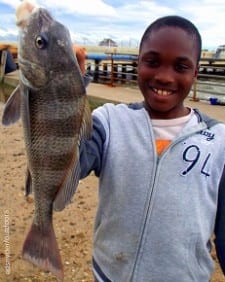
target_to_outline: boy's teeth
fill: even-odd
[[[169,91],[158,89],[154,89],[154,90],[157,94],[162,96],[166,96],[171,94],[171,91]]]

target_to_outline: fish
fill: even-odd
[[[29,16],[20,28],[19,32],[18,47],[19,84],[9,98],[4,108],[2,119],[2,124],[8,126],[14,123],[21,117],[22,122],[27,161],[27,169],[25,185],[25,193],[27,197],[32,191],[34,195],[34,215],[32,224],[23,245],[22,256],[36,266],[55,275],[58,279],[63,280],[64,273],[53,224],[53,212],[63,210],[71,201],[79,182],[80,167],[79,158],[79,147],[81,140],[91,138],[92,126],[91,112],[87,97],[86,89],[89,79],[84,79],[81,72],[74,52],[69,30],[62,24],[53,18],[49,11],[44,8],[38,7],[30,11]]]

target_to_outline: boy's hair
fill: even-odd
[[[177,27],[182,29],[194,37],[195,37],[196,41],[197,49],[197,53],[198,57],[197,58],[197,62],[199,62],[201,55],[202,41],[201,36],[198,30],[194,24],[190,21],[182,17],[174,15],[171,16],[166,16],[158,19],[149,25],[145,31],[140,42],[139,50],[141,50],[143,43],[150,35],[153,30],[157,30],[163,27]]]

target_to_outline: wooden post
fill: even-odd
[[[112,87],[116,86],[114,84],[114,64],[113,55],[111,52],[111,75],[110,84],[108,84]]]
[[[100,61],[96,59],[95,62],[94,78],[94,82],[99,82],[99,65]]]
[[[197,78],[195,78],[193,86],[193,95],[191,99],[189,100],[194,101],[199,101],[199,99],[197,97]]]
[[[0,83],[2,83],[4,78],[5,73],[5,69],[7,57],[7,50],[5,49],[3,50],[1,50],[1,56],[0,71]]]

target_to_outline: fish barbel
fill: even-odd
[[[91,115],[87,99],[84,80],[82,76],[73,50],[69,32],[65,26],[55,20],[45,8],[38,8],[33,10],[26,22],[20,30],[18,48],[19,77],[20,81],[19,87],[12,94],[5,107],[2,121],[5,126],[13,123],[21,116],[22,120],[28,167],[25,187],[27,196],[32,190],[34,193],[35,211],[32,225],[24,243],[22,252],[23,257],[42,269],[50,271],[55,274],[58,278],[63,279],[63,268],[54,231],[52,218],[53,210],[62,210],[70,202],[78,184],[80,171],[79,158],[79,143],[82,138],[90,138],[92,128]]]

